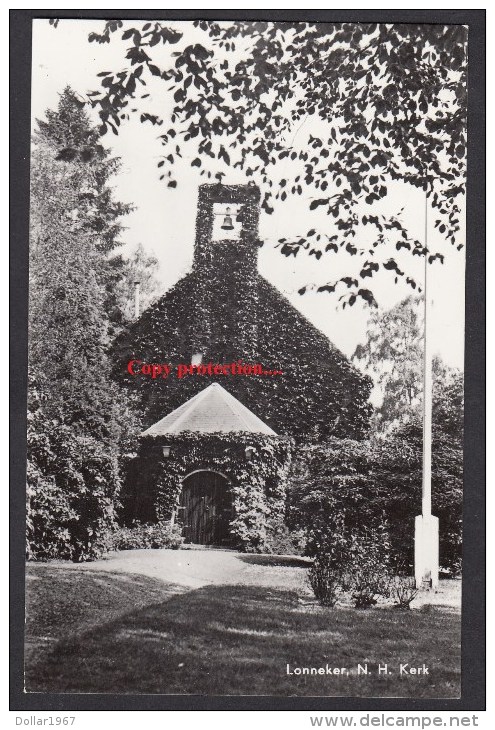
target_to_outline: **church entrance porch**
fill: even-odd
[[[267,548],[282,524],[285,512],[286,482],[290,462],[291,444],[287,437],[279,437],[270,427],[219,384],[214,382],[141,433],[138,453],[130,462],[126,486],[131,504],[146,503],[153,507],[155,522],[175,524],[187,542],[194,545],[230,548],[260,552]],[[132,519],[141,519],[135,512]]]
[[[228,478],[216,471],[200,470],[188,475],[183,481],[177,520],[183,527],[183,534],[187,543],[206,545],[225,546],[231,545],[232,539],[229,529],[230,523],[234,515],[232,498]]]

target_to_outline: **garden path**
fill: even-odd
[[[308,558],[293,556],[242,554],[233,550],[217,549],[186,548],[181,550],[161,549],[143,549],[118,551],[111,553],[103,559],[88,563],[77,564],[63,563],[64,568],[81,571],[135,574],[164,581],[186,591],[196,589],[209,585],[224,585],[228,584],[260,586],[277,589],[295,590],[311,599],[312,593],[307,583],[307,568],[311,562]],[[446,580],[441,582],[437,591],[420,593],[411,606],[417,609],[426,603],[459,609],[460,605],[461,591],[461,582],[457,580]]]

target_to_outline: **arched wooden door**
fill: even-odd
[[[232,498],[227,478],[215,471],[197,471],[185,478],[181,494],[179,512],[179,520],[182,524],[185,540],[189,543],[209,545],[228,546],[231,541],[229,526],[233,516],[233,509]]]

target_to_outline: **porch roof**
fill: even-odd
[[[189,400],[144,431],[141,436],[157,436],[175,434],[187,431],[202,433],[223,433],[240,432],[259,433],[269,435],[277,435],[272,429],[218,383],[213,383]]]

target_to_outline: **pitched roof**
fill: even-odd
[[[150,427],[141,434],[145,436],[158,436],[189,431],[201,433],[221,433],[241,432],[260,433],[270,435],[277,435],[274,431],[238,400],[216,382],[212,384]]]

